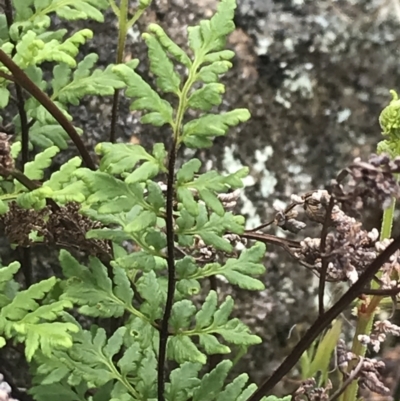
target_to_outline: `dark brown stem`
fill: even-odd
[[[24,172],[24,165],[28,162],[29,150],[29,129],[27,115],[25,109],[25,101],[23,95],[22,89],[19,83],[15,82],[18,112],[20,117],[21,131],[21,139],[22,147],[21,151],[22,157],[22,172]],[[7,23],[8,29],[10,29],[13,22],[13,16],[12,5],[10,0],[5,0],[5,12]],[[15,57],[16,51],[16,43],[10,39],[10,41],[14,46],[11,55]]]
[[[0,48],[0,62],[8,68],[12,74],[16,82],[42,104],[64,129],[66,131],[77,148],[86,166],[94,171],[96,168],[95,164],[75,128],[68,120],[62,112],[48,96],[46,93],[41,90],[9,56]]]
[[[29,179],[25,174],[20,171],[16,169],[13,169],[10,173],[13,178],[14,178],[31,191],[40,188],[40,185]],[[51,207],[53,211],[58,210],[60,209],[56,202],[52,199],[46,199],[47,204]]]
[[[253,232],[251,231],[246,231],[239,237],[260,241],[266,243],[270,243],[281,247],[285,249],[290,255],[294,256],[292,248],[297,249],[301,247],[300,242],[283,238],[281,238],[271,234]]]
[[[322,258],[319,283],[318,296],[319,315],[321,316],[324,312],[324,298],[326,278],[328,265],[328,258]],[[325,253],[326,245],[326,241],[328,232],[332,219],[331,215],[334,204],[334,198],[335,197],[331,196],[326,212],[324,221],[321,233],[320,250],[321,255]]]
[[[119,90],[115,89],[113,100],[112,110],[111,119],[110,138],[109,139],[112,144],[116,141],[116,128],[118,116],[119,102]]]
[[[368,289],[363,291],[362,294],[365,295],[373,295],[384,296],[389,297],[397,295],[400,293],[400,288],[390,288],[388,289]]]
[[[174,254],[175,250],[174,233],[174,184],[175,172],[176,150],[176,139],[174,138],[169,154],[167,187],[166,202],[166,223],[167,245],[168,282],[167,292],[167,296],[159,338],[158,372],[158,384],[157,388],[158,396],[158,401],[164,401],[164,389],[165,385],[164,378],[164,373],[166,362],[166,356],[167,344],[169,333],[168,326],[173,304],[173,300],[175,291],[175,258]]]
[[[11,172],[12,177],[14,178],[31,191],[40,188],[40,185],[28,178],[25,174],[20,171],[16,169],[13,169]]]
[[[23,274],[25,281],[25,287],[28,288],[33,284],[33,275],[32,273],[33,271],[31,255],[31,248],[23,247],[19,247],[19,248],[21,252],[21,265]]]
[[[120,64],[123,60],[125,47],[127,28],[126,24],[127,22],[127,15],[128,11],[127,6],[127,2],[120,2],[120,11],[118,19],[118,42],[117,51],[116,64]],[[116,139],[116,128],[118,116],[119,102],[119,95],[120,91],[117,89],[115,89],[113,100],[111,119],[110,138],[110,142],[114,143]]]
[[[218,354],[213,354],[215,355],[210,355],[208,362],[208,372],[212,371],[222,360],[222,356]],[[210,290],[217,292],[218,288],[218,284],[217,279],[215,275],[209,276]]]
[[[359,278],[348,290],[330,309],[320,316],[317,319],[290,353],[274,373],[262,383],[260,387],[249,397],[247,401],[260,401],[264,396],[268,395],[271,391],[295,365],[306,350],[310,347],[313,342],[331,323],[338,316],[364,291],[365,287],[370,282],[381,267],[400,247],[400,235],[394,239],[394,240],[366,269],[359,277]]]
[[[254,229],[246,230],[246,232],[254,232],[259,231],[273,224],[275,220],[274,219],[270,221],[262,224]],[[289,212],[297,206],[300,204],[298,203],[294,202],[287,206],[283,212],[285,214],[289,213]]]
[[[21,129],[21,140],[22,146],[21,150],[22,164],[22,171],[24,171],[25,165],[29,160],[29,129],[27,115],[25,109],[25,102],[23,96],[22,89],[20,85],[16,84],[16,91],[18,108],[20,117]]]
[[[269,226],[274,223],[274,220],[271,220],[271,221],[264,223],[252,229],[246,231],[249,232],[254,232],[259,231]]]
[[[25,109],[25,102],[21,86],[15,81],[15,86],[17,101],[17,106],[20,119],[21,131],[21,142],[22,146],[21,151],[21,169],[23,173],[25,166],[29,159],[29,128],[27,115]],[[21,248],[21,261],[22,269],[25,280],[26,289],[32,284],[32,265],[30,248]],[[5,9],[4,7],[8,29],[10,29],[13,22],[13,12],[11,0],[5,0]],[[15,42],[10,39],[10,41],[14,46],[12,52],[12,56],[14,56],[16,52]]]
[[[270,234],[262,233],[258,233],[245,231],[244,233],[240,235],[241,237],[249,239],[253,239],[261,241],[270,243],[281,246],[286,246],[295,248],[299,248],[301,247],[300,242],[288,239],[278,237],[274,235]]]

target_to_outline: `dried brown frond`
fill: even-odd
[[[348,167],[340,172],[337,177],[332,183],[332,193],[335,198],[342,203],[342,209],[348,211],[349,209],[360,210],[367,204],[372,202],[377,204],[384,209],[390,205],[393,197],[400,198],[400,188],[395,175],[400,172],[400,156],[392,160],[389,156],[384,154],[380,155],[372,154],[366,163],[357,158]]]
[[[332,384],[329,379],[325,387],[317,387],[316,382],[314,378],[310,378],[302,382],[300,386],[295,392],[292,399],[295,401],[307,400],[312,401],[329,401],[329,392],[332,388]]]
[[[390,389],[385,386],[383,382],[382,372],[385,367],[385,363],[375,359],[357,356],[352,352],[347,350],[343,340],[339,340],[337,351],[337,363],[342,373],[346,376],[350,376],[354,380],[358,380],[359,386],[382,395],[387,395],[390,393]],[[353,363],[354,367],[350,372],[346,370],[348,366],[353,361],[358,361],[358,365]]]
[[[15,202],[10,202],[8,212],[0,217],[0,221],[4,226],[5,234],[11,243],[24,247],[34,246],[37,242],[37,238],[41,239],[43,243],[52,244],[69,248],[74,248],[94,256],[98,256],[110,253],[110,247],[107,241],[92,239],[86,239],[86,233],[93,229],[102,227],[101,223],[93,221],[89,218],[79,213],[79,204],[71,202],[55,210],[46,207],[39,211],[31,209],[25,209],[21,207]]]
[[[11,172],[14,167],[14,161],[11,154],[10,136],[5,133],[0,133],[0,175],[4,177],[5,177],[9,176]]]

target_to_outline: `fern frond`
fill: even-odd
[[[78,105],[81,98],[87,95],[107,96],[114,94],[115,89],[120,89],[125,86],[124,82],[112,70],[113,66],[109,65],[105,70],[95,69],[92,73],[91,71],[98,59],[98,55],[93,53],[86,56],[77,66],[72,76],[72,70],[68,64],[58,64],[53,70],[52,88],[53,88],[52,100],[57,100],[65,104],[69,103],[74,105]]]
[[[257,335],[250,334],[249,328],[237,319],[229,319],[229,316],[233,309],[234,303],[232,297],[227,297],[225,301],[218,307],[217,302],[217,295],[215,291],[210,291],[204,303],[198,312],[192,302],[188,300],[183,300],[176,302],[173,306],[170,321],[170,325],[176,335],[170,336],[168,343],[168,354],[169,358],[175,360],[179,363],[187,362],[196,362],[204,364],[206,360],[205,354],[198,349],[199,347],[205,351],[207,355],[218,354],[225,354],[230,352],[230,348],[220,343],[216,336],[219,335],[228,343],[247,347],[247,346],[260,343],[261,339]],[[190,337],[197,336],[199,340],[199,346],[198,348]],[[194,318],[196,322],[194,329],[189,328]]]
[[[79,46],[85,43],[87,39],[92,38],[93,34],[88,28],[77,32],[63,42],[61,43],[55,39],[45,42],[42,40],[37,38],[37,34],[33,31],[29,31],[21,38],[16,47],[17,52],[13,60],[23,69],[31,65],[39,65],[46,61],[55,61],[60,63],[64,63],[72,67],[76,67],[76,62],[75,58],[79,50]]]
[[[1,308],[0,313],[0,332],[6,338],[13,338],[20,342],[25,342],[25,354],[28,361],[30,361],[36,352],[40,349],[45,355],[50,356],[56,349],[72,347],[72,340],[71,333],[78,331],[77,325],[67,322],[57,322],[56,319],[63,316],[66,309],[72,308],[72,303],[65,300],[57,301],[50,304],[39,305],[38,301],[43,299],[53,288],[58,280],[54,277],[48,279],[32,285],[26,290],[18,292],[13,299]],[[9,275],[10,271],[0,271],[0,275]]]

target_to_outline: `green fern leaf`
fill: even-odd
[[[119,208],[119,211],[130,211],[135,205],[148,206],[144,201],[143,192],[143,188],[136,183],[130,184],[129,185],[113,177],[108,174],[97,171],[95,172],[85,168],[82,168],[76,171],[75,176],[83,181],[91,193],[87,200],[86,204],[98,208],[99,213],[106,214],[116,212]],[[120,200],[117,210],[115,210],[115,202]]]
[[[236,7],[236,0],[222,0],[218,5],[217,11],[210,20],[210,26],[211,30],[210,37],[204,36],[204,41],[207,42],[207,41],[212,42],[212,36],[218,35],[219,37],[226,36],[232,32],[235,28],[233,21]]]
[[[86,56],[77,66],[71,80],[71,70],[67,64],[58,64],[53,70],[53,80],[52,84],[53,90],[52,100],[58,100],[63,103],[69,103],[74,105],[78,105],[81,98],[87,95],[107,96],[114,94],[115,89],[120,89],[125,86],[124,82],[116,74],[112,72],[112,65],[110,65],[104,70],[96,69],[91,73],[92,68],[98,59],[98,55],[93,53]]]
[[[186,185],[199,191],[204,190],[209,190],[221,193],[222,192],[226,192],[230,189],[242,188],[243,184],[242,179],[248,175],[248,168],[244,167],[236,172],[225,176],[217,173],[216,171],[209,171],[205,173],[200,176],[192,182],[188,183]]]
[[[106,345],[104,346],[103,351],[105,357],[111,359],[119,352],[123,344],[123,338],[126,332],[126,327],[119,327],[108,340]]]
[[[197,119],[192,120],[185,124],[183,128],[183,134],[182,139],[186,146],[193,148],[200,148],[206,146],[208,147],[212,145],[210,138],[217,136],[221,136],[225,135],[228,129],[239,124],[239,123],[247,121],[250,117],[250,112],[246,109],[237,109],[221,114],[207,114]]]
[[[199,159],[195,158],[183,164],[181,168],[178,171],[176,177],[178,185],[179,184],[189,182],[193,180],[195,174],[200,170],[201,166],[201,162]]]
[[[200,279],[200,278],[218,274],[222,275],[232,284],[237,285],[241,288],[249,290],[255,290],[260,291],[265,288],[264,284],[260,281],[250,276],[255,275],[262,275],[265,271],[265,267],[261,262],[265,254],[265,244],[258,242],[248,249],[245,249],[237,259],[228,259],[225,265],[222,266],[217,263],[206,264],[202,269],[185,276],[185,278],[192,279]]]
[[[185,208],[191,215],[195,217],[198,216],[199,212],[199,206],[197,202],[195,200],[192,192],[188,189],[183,187],[179,187],[178,189],[177,187],[177,196],[178,200],[182,203]]]
[[[136,397],[132,397],[132,395],[128,393],[127,394],[126,388],[127,387],[122,384],[123,383],[117,382],[114,387],[112,392],[111,393],[111,399],[108,400],[111,401],[135,401],[141,398],[138,394]]]
[[[237,399],[242,392],[244,387],[248,381],[249,378],[247,374],[241,374],[241,375],[235,378],[232,382],[233,383],[228,384],[223,391],[219,393],[216,399],[216,401],[233,401],[237,400]]]
[[[212,107],[220,105],[222,102],[222,95],[225,91],[225,85],[218,83],[207,83],[201,88],[197,90],[192,93],[188,100],[188,107],[204,111],[211,111]]]
[[[10,282],[13,278],[15,274],[19,271],[20,267],[21,267],[19,262],[14,262],[9,265],[5,267],[0,267],[0,291],[3,292],[8,282]]]
[[[197,388],[201,380],[197,378],[202,365],[198,363],[184,362],[180,367],[173,370],[170,375],[170,383],[166,383],[166,392],[165,396],[167,401],[186,401],[192,397],[194,389]]]
[[[191,68],[192,63],[190,59],[184,51],[176,44],[170,39],[163,29],[159,25],[155,24],[150,24],[148,29],[151,33],[155,35],[160,43],[164,48],[167,51],[173,56],[181,63],[187,67],[187,68]]]
[[[34,386],[30,391],[36,401],[49,401],[54,400],[54,394],[57,394],[57,401],[83,401],[84,399],[67,383],[64,381],[57,383],[53,383],[46,385],[42,385]]]
[[[210,291],[206,298],[206,299],[201,308],[196,314],[195,318],[196,320],[196,329],[200,329],[212,325],[213,317],[217,309],[217,295],[215,291]]]
[[[96,1],[98,0],[85,0],[71,1],[65,2],[65,0],[58,0],[59,6],[51,4],[53,7],[57,7],[55,11],[58,16],[63,19],[69,20],[86,19],[92,19],[98,22],[104,22],[104,14],[101,10],[105,10],[108,6],[108,2],[104,0]]]
[[[43,124],[38,121],[36,121],[30,130],[30,141],[35,145],[43,149],[45,149],[54,145],[60,149],[64,150],[68,148],[68,144],[69,136],[65,131],[60,125],[52,124]],[[77,130],[81,132],[83,131]]]
[[[223,389],[224,382],[232,366],[232,362],[226,360],[221,362],[209,373],[204,375],[201,381],[200,385],[194,392],[193,401],[211,401],[215,399],[221,391],[222,387]]]
[[[200,161],[193,159],[189,162],[184,164],[177,174],[177,192],[178,200],[182,202],[185,207],[192,216],[197,216],[199,212],[197,203],[194,198],[193,191],[197,192],[201,200],[203,200],[210,209],[220,216],[224,215],[225,211],[224,207],[217,197],[216,193],[226,192],[230,189],[237,189],[243,186],[242,178],[246,177],[248,173],[248,169],[244,168],[233,174],[227,176],[223,176],[215,171],[210,171],[203,174],[193,181],[194,174],[200,169]]]
[[[9,265],[5,267],[0,267],[0,308],[2,308],[11,302],[15,296],[19,288],[19,284],[13,279],[15,275],[20,269],[20,265],[18,262],[14,262]]]
[[[101,143],[96,146],[96,153],[101,155],[100,170],[114,175],[118,175],[127,172],[131,172],[139,161],[154,161],[154,158],[140,145],[123,144]]]
[[[188,336],[177,335],[169,338],[167,346],[167,355],[169,360],[174,360],[180,364],[186,362],[190,362],[199,363],[203,365],[205,364],[207,360],[206,355],[199,351],[199,350],[193,342]]]
[[[137,386],[137,390],[141,396],[145,399],[149,399],[156,398],[157,396],[156,379],[157,381],[157,360],[153,351],[149,349],[144,351],[144,356],[142,360],[138,369],[137,374],[140,380]]]
[[[145,251],[137,251],[125,256],[116,259],[116,264],[126,270],[140,270],[144,272],[149,272],[153,270],[158,271],[165,269],[167,264],[165,258],[161,257],[154,256]]]
[[[190,300],[183,300],[176,302],[173,306],[170,320],[169,322],[172,330],[176,333],[174,337],[170,337],[171,345],[168,342],[169,352],[169,356],[174,359],[179,363],[186,361],[204,363],[204,354],[198,350],[191,338],[193,336],[198,336],[200,347],[208,354],[225,354],[230,352],[230,348],[220,343],[215,335],[220,335],[223,339],[229,343],[238,345],[247,346],[260,343],[261,339],[257,336],[250,334],[248,327],[242,323],[237,319],[229,319],[229,316],[233,309],[234,304],[231,297],[227,297],[225,301],[218,307],[217,304],[217,294],[212,290],[208,295],[200,310],[196,314],[196,308]],[[195,327],[190,329],[192,320],[196,321]],[[185,345],[189,349],[182,349]]]
[[[10,93],[6,86],[8,84],[4,79],[2,83],[0,79],[0,109],[3,109],[8,105],[10,97]]]
[[[144,273],[142,277],[139,278],[136,285],[137,289],[144,301],[140,307],[140,311],[145,315],[152,321],[159,319],[162,315],[162,303],[164,299],[164,294],[163,294],[158,281],[153,270],[147,273]]]
[[[56,283],[56,277],[52,277],[48,279],[32,285],[27,290],[19,292],[10,304],[4,307],[0,312],[0,316],[11,321],[19,321],[25,317],[29,311],[33,311],[39,307],[39,305],[36,300],[43,299],[46,294],[53,288]]]
[[[53,78],[51,83],[53,91],[52,100],[56,100],[59,93],[65,87],[66,87],[71,80],[71,74],[72,70],[68,64],[64,63],[61,63],[56,65],[53,69]],[[83,70],[82,64],[86,65],[89,61],[87,59],[86,63],[83,62],[79,63],[76,70],[78,70],[80,66]],[[94,66],[95,60],[93,60],[93,64],[89,66],[89,69]],[[88,57],[91,55],[87,56]]]
[[[60,149],[55,146],[53,146],[36,155],[34,161],[27,163],[25,167],[26,169],[26,176],[32,180],[39,180],[43,179],[44,174],[44,170],[50,166],[55,155],[59,153]]]
[[[220,61],[226,61],[230,60],[235,57],[235,53],[233,51],[229,50],[222,50],[220,51],[212,52],[207,54],[203,59],[204,63],[214,63]]]
[[[211,65],[204,66],[200,69],[197,75],[196,80],[198,80],[208,84],[210,83],[214,83],[218,82],[220,76],[226,73],[233,65],[228,61],[224,60],[222,61],[213,61]],[[224,92],[218,92],[219,94]]]
[[[53,146],[36,155],[34,160],[30,162],[26,163],[26,176],[32,180],[39,180],[43,179],[44,174],[44,170],[50,166],[55,155],[59,153],[60,149],[55,146]],[[20,192],[26,189],[19,181],[14,180],[15,186],[15,192]]]
[[[195,273],[199,269],[192,257],[187,256],[182,259],[176,262],[176,273],[179,278],[178,282],[176,287],[179,292],[185,295],[194,295],[199,293],[201,288],[200,284],[197,280],[188,278]]]
[[[75,58],[79,50],[79,45],[84,44],[87,39],[91,39],[94,33],[88,29],[84,29],[77,32],[67,39],[62,43],[54,39],[47,42],[37,38],[37,34],[31,30],[27,31],[18,42],[16,48],[17,52],[13,60],[22,68],[25,68],[31,65],[39,65],[46,61],[53,61],[66,64],[72,68],[76,66]]]
[[[78,330],[75,324],[59,322],[50,322],[52,323],[28,324],[24,325],[23,330],[17,331],[22,328],[19,325],[14,327],[19,334],[26,336],[25,341],[25,354],[28,361],[30,361],[35,353],[40,348],[44,355],[50,356],[55,348],[69,348],[73,345],[70,333],[76,332]]]
[[[42,185],[50,187],[54,191],[59,191],[64,188],[68,184],[70,184],[72,177],[73,173],[80,167],[82,162],[81,158],[77,156],[77,157],[72,158],[62,165],[59,171],[53,173],[48,181],[47,181]]]
[[[165,51],[163,47],[159,42],[157,37],[155,37],[145,32],[142,36],[146,43],[148,48],[148,54],[150,62],[150,69],[153,74],[155,74],[157,78],[156,82],[158,87],[164,92],[178,94],[180,89],[181,79],[174,69],[174,66]]]
[[[222,237],[225,233],[227,231],[234,233],[241,234],[244,229],[243,225],[244,221],[243,217],[239,216],[234,216],[231,212],[226,213],[222,216],[212,213],[209,219],[207,211],[204,205],[198,204],[199,212],[196,218],[196,223],[192,220],[188,219],[189,213],[185,214],[184,211],[181,211],[181,217],[177,219],[178,230],[177,231],[179,244],[183,246],[190,246],[193,242],[193,235],[198,234],[206,244],[226,252],[232,252],[232,246],[227,240]]]
[[[90,262],[90,268],[83,266],[66,251],[60,251],[60,261],[64,274],[67,279],[65,290],[61,298],[69,300],[80,306],[80,312],[88,316],[115,317],[122,316],[125,310],[132,310],[132,304],[133,292],[130,286],[129,281],[124,271],[116,267],[114,269],[115,278],[114,284],[108,276],[106,267],[96,258],[92,258]]]
[[[225,45],[227,35],[234,30],[235,26],[233,22],[234,15],[234,11],[236,7],[236,0],[222,0],[218,5],[217,11],[210,20],[201,21],[200,25],[195,27],[188,27],[189,39],[189,44],[196,55],[201,54],[200,51],[204,54],[209,52],[222,50]]]
[[[129,97],[139,98],[131,104],[131,110],[145,110],[152,113],[148,114],[150,117],[141,119],[142,123],[150,123],[156,126],[161,126],[165,124],[172,124],[173,120],[172,116],[173,112],[172,106],[167,101],[163,99],[132,69],[125,65],[113,66],[113,72],[119,74],[126,84],[128,88],[125,93]]]
[[[139,342],[134,342],[124,353],[124,354],[117,364],[121,370],[121,374],[125,377],[130,373],[137,370],[138,363],[140,362],[141,356],[141,348]]]
[[[97,386],[101,386],[113,379],[119,378],[118,372],[116,372],[110,355],[118,353],[121,348],[123,340],[124,328],[115,332],[108,341],[104,329],[100,328],[96,329],[93,327],[91,331],[82,330],[79,335],[75,335],[74,342],[74,346],[69,350],[70,360],[66,361],[74,371],[82,375],[84,380],[92,382]]]
[[[147,201],[153,208],[156,213],[158,213],[160,209],[165,207],[165,198],[161,189],[159,185],[158,185],[152,181],[147,181],[147,186],[148,192]]]
[[[72,346],[72,338],[70,333],[77,332],[77,326],[68,322],[55,322],[58,317],[63,315],[65,309],[73,307],[69,301],[58,301],[48,305],[39,306],[37,300],[43,299],[52,289],[56,282],[55,276],[32,285],[25,291],[18,292],[12,300],[0,310],[0,333],[4,333],[7,338],[13,337],[21,342],[25,342],[25,355],[29,362],[39,348],[46,355],[51,355],[54,350],[60,348],[67,348]]]
[[[38,102],[35,98],[31,97],[26,102],[27,114],[29,118],[39,121],[43,126],[50,125],[54,125],[59,123],[49,112],[43,105]],[[69,114],[65,105],[58,101],[54,101],[54,103],[58,108],[71,123],[73,117]],[[80,128],[74,127],[80,135],[82,131]]]
[[[156,223],[157,217],[154,212],[145,210],[140,212],[136,217],[135,215],[135,219],[128,224],[125,228],[126,232],[136,233],[144,230],[148,228],[149,227],[154,227]]]
[[[115,144],[107,143],[102,143],[96,147],[96,152],[102,156],[100,169],[105,172],[116,175],[122,174],[125,178],[125,182],[129,184],[138,182],[142,182],[154,177],[161,171],[165,171],[164,160],[166,156],[166,152],[163,144],[155,144],[153,151],[153,156],[146,152],[142,146],[138,145]],[[141,161],[145,162],[133,171],[136,164]]]
[[[34,26],[38,24],[43,16],[55,12],[60,18],[69,20],[86,19],[92,19],[100,22],[104,22],[104,15],[100,10],[106,9],[109,5],[106,0],[14,0],[13,3],[16,13],[15,21],[25,21],[30,20],[30,24],[26,27]]]
[[[173,305],[170,318],[169,323],[175,332],[179,332],[180,330],[184,330],[189,328],[192,318],[196,311],[196,308],[192,302],[188,300],[184,300],[177,302]]]

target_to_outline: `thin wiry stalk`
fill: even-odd
[[[356,367],[355,367],[339,389],[329,398],[329,401],[334,401],[340,397],[344,392],[349,385],[357,378],[357,376],[361,369],[364,361],[364,357],[360,357],[360,359]]]
[[[348,290],[330,309],[320,316],[308,330],[292,351],[272,375],[262,383],[260,387],[249,397],[247,401],[259,401],[265,396],[269,394],[276,384],[280,382],[285,375],[288,374],[298,361],[303,353],[310,347],[313,342],[331,323],[338,316],[362,293],[366,285],[370,282],[381,267],[400,247],[400,235],[394,239],[394,240],[366,269],[359,277],[359,278]]]
[[[116,64],[122,63],[124,54],[127,33],[130,28],[134,25],[145,11],[147,6],[143,8],[139,5],[139,7],[134,16],[128,21],[128,0],[121,0],[120,6],[119,10],[113,1],[109,1],[119,21],[118,42]],[[113,100],[111,118],[110,138],[110,142],[114,143],[116,140],[116,126],[118,117],[119,103],[119,95],[120,91],[119,89],[115,89]]]
[[[118,41],[116,63],[117,64],[121,63],[123,59],[127,30],[126,26],[127,26],[128,0],[121,0],[118,16]],[[113,100],[111,119],[110,142],[114,143],[116,139],[116,125],[118,116],[119,100],[119,90],[115,89]]]
[[[174,254],[175,250],[174,237],[174,190],[175,168],[177,140],[174,138],[169,154],[167,187],[166,202],[166,223],[167,245],[168,282],[167,293],[167,297],[164,311],[159,339],[158,372],[158,385],[157,389],[158,397],[158,401],[164,401],[164,387],[165,389],[164,375],[166,360],[167,343],[169,334],[168,326],[173,304],[173,300],[175,291],[175,258]]]

